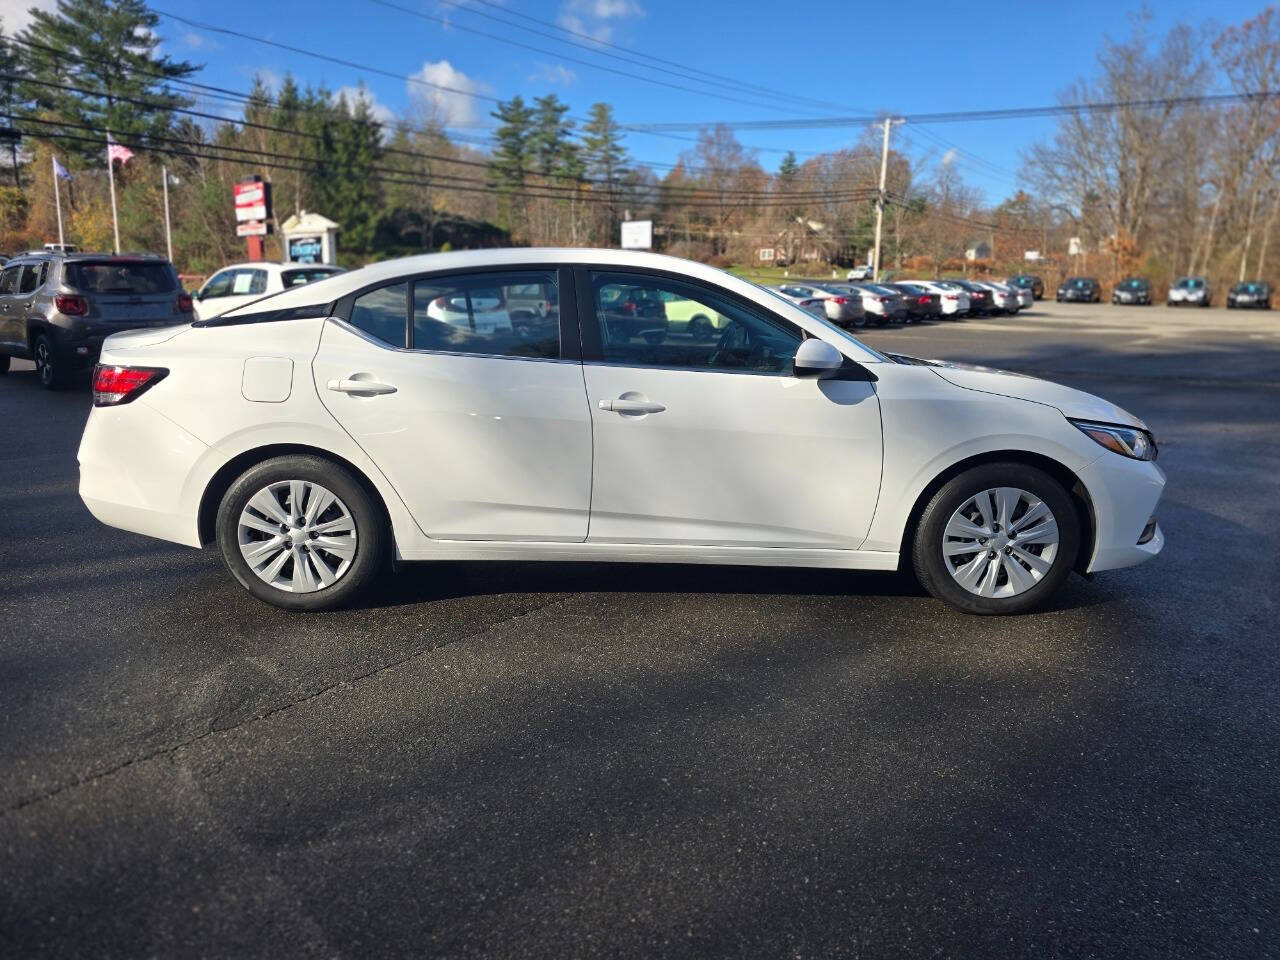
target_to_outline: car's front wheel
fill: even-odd
[[[367,489],[345,468],[318,456],[290,455],[274,458],[251,467],[232,484],[220,502],[216,525],[218,543],[229,572],[255,597],[277,606],[293,611],[317,611],[341,606],[365,591],[384,565],[388,532],[381,513]]]
[[[1010,462],[982,465],[966,471],[944,484],[928,502],[919,520],[913,545],[913,565],[920,582],[931,594],[967,612],[988,615],[1025,613],[1042,605],[1056,593],[1071,572],[1080,546],[1080,520],[1069,494],[1058,481],[1040,469],[1025,464]]]

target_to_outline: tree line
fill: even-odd
[[[157,15],[140,0],[61,0],[53,10],[34,10],[28,28],[0,39],[0,89],[8,127],[20,133],[0,160],[0,249],[10,251],[55,239],[52,153],[73,175],[62,185],[67,239],[87,249],[110,249],[111,228],[105,169],[105,133],[134,150],[135,158],[116,171],[122,240],[127,249],[164,250],[161,167],[168,169],[175,260],[181,270],[203,274],[243,255],[233,216],[231,184],[255,173],[272,182],[276,223],[307,209],[339,222],[341,258],[348,264],[420,252],[514,244],[617,246],[622,219],[653,219],[659,250],[718,263],[759,264],[762,251],[802,272],[864,261],[874,233],[881,149],[879,130],[865,130],[842,150],[787,154],[772,173],[727,125],[706,127],[670,166],[641,163],[628,150],[629,134],[608,103],[596,103],[579,119],[555,93],[497,103],[491,138],[473,144],[429,110],[385,121],[361,87],[343,94],[287,76],[274,90],[258,79],[243,93],[203,84],[199,66],[160,52]],[[1149,21],[1139,20],[1128,38],[1103,42],[1095,75],[1064,90],[1055,134],[1025,150],[1013,194],[994,207],[962,176],[965,154],[912,156],[895,141],[887,163],[882,265],[918,275],[1021,268],[1024,251],[1041,250],[1052,262],[1032,267],[1052,277],[1077,270],[1111,279],[1136,271],[1161,282],[1180,272],[1265,276],[1276,253],[1273,238],[1280,215],[1280,110],[1280,18],[1272,8],[1202,44],[1189,26],[1154,37]],[[1187,104],[1222,81],[1248,98]],[[1079,238],[1081,254],[1066,256],[1068,238]],[[1133,104],[1106,111],[1088,108],[1103,102]],[[269,240],[269,255],[279,255],[278,236]]]

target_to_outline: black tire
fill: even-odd
[[[365,592],[387,564],[390,533],[381,511],[363,484],[347,469],[321,457],[306,455],[288,455],[270,459],[249,468],[228,489],[219,506],[216,522],[217,541],[225,564],[234,578],[250,593],[262,601],[290,611],[308,612],[332,609],[349,603]],[[355,524],[356,552],[348,568],[332,585],[307,593],[291,593],[268,584],[255,574],[241,554],[238,537],[239,518],[249,500],[271,483],[296,479],[317,483],[338,497],[347,508]]]
[[[47,334],[41,333],[36,338],[32,347],[32,357],[36,366],[37,381],[46,389],[55,390],[62,388],[66,381],[62,363],[52,340]]]
[[[697,315],[689,320],[688,328],[690,336],[698,342],[709,342],[714,339],[715,333],[714,327],[709,318],[703,315]]]
[[[11,357],[6,354],[4,355],[0,355],[0,375],[8,373],[11,365]]]
[[[935,493],[920,516],[911,548],[913,568],[922,586],[934,596],[965,612],[981,615],[1004,615],[1025,613],[1040,607],[1052,598],[1070,574],[1080,548],[1081,527],[1076,508],[1070,496],[1058,481],[1040,469],[1018,462],[1001,462],[975,467],[950,480]],[[954,512],[970,498],[984,490],[1005,486],[1018,487],[1039,498],[1049,507],[1058,523],[1059,547],[1049,570],[1034,586],[1020,594],[1005,598],[986,598],[969,592],[954,579],[946,566],[942,553],[946,525]]]

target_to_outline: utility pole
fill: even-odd
[[[877,202],[873,259],[873,281],[879,281],[881,257],[882,227],[886,195],[887,160],[888,156],[890,131],[893,123],[902,121],[895,121],[887,115],[883,121],[883,141]]]
[[[171,235],[169,195],[169,176],[167,171],[167,167],[162,166],[163,201],[164,209],[166,242],[168,259],[172,264],[173,260],[173,253]]]

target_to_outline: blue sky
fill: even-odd
[[[1126,36],[1140,2],[1083,0],[1070,3],[1006,2],[965,5],[941,2],[859,3],[819,0],[793,5],[760,0],[502,0],[507,12],[480,5],[476,10],[519,22],[514,10],[680,64],[791,95],[842,105],[844,111],[777,101],[750,105],[715,97],[761,100],[751,89],[708,86],[593,55],[458,8],[475,0],[394,0],[401,6],[551,51],[524,50],[363,0],[311,0],[304,4],[223,0],[219,3],[161,0],[158,9],[401,74],[493,97],[532,96],[555,90],[580,117],[595,100],[610,101],[622,123],[764,119],[820,114],[957,110],[1049,104],[1075,77],[1091,74],[1103,35]],[[202,81],[244,90],[255,70],[272,79],[287,73],[337,90],[363,81],[388,117],[431,108],[480,137],[492,104],[206,31],[162,18],[160,32],[170,53],[205,64]],[[949,151],[966,178],[995,202],[1013,191],[1022,148],[1053,129],[1049,119],[907,127],[900,143],[926,163],[937,163]],[[802,156],[848,145],[863,131],[844,129],[739,132],[740,141],[758,148],[761,165],[773,170],[787,148]],[[1157,31],[1183,20],[1203,29],[1207,45],[1221,25],[1240,22],[1263,9],[1254,2],[1161,0],[1151,6]],[[626,143],[635,159],[670,165],[690,143],[677,137],[631,134]],[[708,91],[703,93],[671,89],[568,61],[569,57]],[[21,25],[23,4],[2,0],[0,11],[9,30]]]

